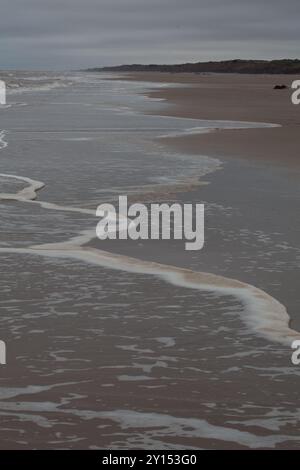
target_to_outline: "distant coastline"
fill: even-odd
[[[284,59],[268,61],[266,60],[248,60],[234,59],[236,60],[220,61],[215,61],[179,64],[168,65],[158,64],[151,64],[147,65],[141,64],[137,64],[113,66],[90,68],[86,70],[94,72],[96,71],[123,72],[148,72],[193,73],[229,73],[252,74],[300,74],[300,60],[296,59]]]

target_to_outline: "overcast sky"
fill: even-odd
[[[236,58],[300,58],[300,0],[101,0],[0,0],[0,68],[64,68],[62,69],[129,63],[173,63],[189,61],[216,60]]]

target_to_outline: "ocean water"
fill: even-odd
[[[164,103],[146,98],[142,92],[154,84],[109,80],[109,75],[77,73],[56,75],[26,73],[5,74],[9,88],[7,106],[0,108],[0,212],[1,216],[0,263],[0,337],[7,343],[7,365],[3,367],[0,382],[1,448],[223,448],[298,447],[299,410],[296,406],[300,373],[290,360],[290,342],[300,335],[289,326],[287,306],[271,295],[265,282],[251,282],[246,279],[232,279],[232,273],[218,268],[211,257],[204,261],[209,274],[202,273],[204,263],[198,254],[181,262],[186,253],[174,251],[172,243],[159,245],[152,264],[144,257],[148,247],[131,248],[122,253],[101,243],[91,247],[96,227],[95,209],[102,201],[115,201],[118,195],[125,194],[135,200],[151,198],[166,199],[197,198],[199,193],[189,193],[191,186],[211,178],[210,190],[214,191],[214,174],[222,180],[222,162],[211,157],[175,154],[157,137],[208,131],[218,128],[254,127],[259,124],[168,118],[144,113],[160,108]],[[238,209],[208,200],[208,214],[234,218]],[[237,236],[224,224],[214,229],[224,232],[226,260],[230,258],[228,248]],[[250,259],[254,244],[251,232],[243,232],[245,256]],[[263,231],[258,238],[270,248],[274,246]],[[286,247],[292,258],[297,252],[288,243]],[[169,249],[170,261],[163,262]]]

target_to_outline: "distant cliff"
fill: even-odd
[[[195,73],[227,73],[262,74],[300,74],[300,60],[296,59],[295,60],[287,59],[267,61],[265,60],[243,60],[237,59],[236,60],[213,62],[215,61],[206,62],[190,63],[168,65],[149,64],[149,65],[138,64],[114,66],[88,69],[88,71],[129,72],[148,72],[159,72],[182,73],[190,72]]]

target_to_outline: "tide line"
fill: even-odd
[[[1,248],[0,253],[11,253],[37,255],[47,257],[70,258],[111,269],[156,276],[173,285],[204,291],[209,291],[225,295],[232,295],[241,301],[245,308],[242,315],[242,319],[253,331],[269,340],[278,342],[290,347],[292,341],[300,338],[300,333],[289,327],[290,318],[284,305],[262,290],[252,285],[218,275],[202,272],[198,272],[173,266],[133,258],[112,253],[86,246],[96,235],[95,230],[86,230],[64,242],[38,245],[33,245],[28,248]],[[95,210],[60,205],[43,201],[36,201],[37,192],[46,185],[42,182],[26,177],[12,175],[0,174],[1,177],[12,178],[28,183],[27,187],[14,194],[0,194],[0,200],[15,200],[27,203],[35,203],[46,209],[64,211],[76,212],[96,216]],[[8,145],[4,140],[5,134],[3,130],[0,134],[0,143]]]

